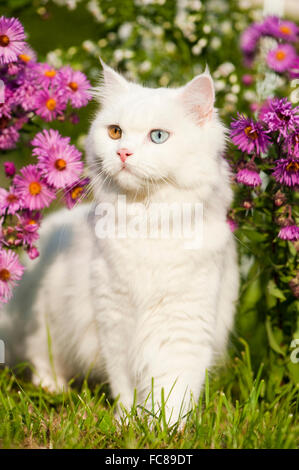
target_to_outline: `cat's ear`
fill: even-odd
[[[104,62],[100,57],[99,59],[103,68],[102,79],[98,90],[100,98],[104,98],[114,97],[119,94],[128,91],[129,85],[126,79],[110,67],[104,63]]]
[[[181,89],[180,94],[180,98],[187,112],[194,117],[195,121],[200,125],[212,118],[215,98],[214,84],[207,68],[204,73],[196,77]]]

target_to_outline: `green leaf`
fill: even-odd
[[[287,299],[286,298],[282,291],[279,289],[273,280],[271,280],[268,282],[267,289],[268,293],[273,296],[283,301]]]
[[[271,321],[269,316],[267,316],[266,319],[266,329],[269,342],[270,346],[273,350],[279,354],[280,354],[285,357],[285,352],[278,343],[272,328]]]

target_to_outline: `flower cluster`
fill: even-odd
[[[235,179],[237,183],[253,188],[258,188],[262,185],[261,171],[273,180],[273,191],[276,206],[281,208],[281,215],[276,222],[282,227],[278,232],[278,237],[284,240],[299,241],[299,228],[295,223],[292,213],[291,205],[288,203],[286,193],[290,191],[298,190],[299,186],[299,106],[294,107],[286,98],[274,98],[268,100],[261,109],[257,121],[239,114],[238,119],[234,119],[231,124],[231,137],[232,141],[242,153],[241,159],[237,162]]]
[[[43,215],[43,209],[49,206],[57,197],[60,192],[67,207],[71,208],[82,199],[86,192],[89,181],[83,174],[84,169],[81,152],[70,142],[70,138],[61,136],[57,130],[45,129],[33,135],[31,142],[33,149],[32,154],[33,162],[17,170],[14,163],[10,161],[4,162],[4,172],[10,184],[0,189],[0,304],[9,300],[12,295],[12,290],[16,283],[22,276],[24,269],[19,260],[19,251],[24,250],[32,260],[39,255],[36,243],[39,237],[39,229]],[[39,63],[34,52],[26,42],[23,26],[16,18],[8,18],[1,16],[0,24],[0,149],[6,151],[15,148],[20,140],[22,129],[28,133],[43,121],[64,120],[69,118],[73,122],[77,122],[71,109],[84,107],[91,98],[90,84],[84,74],[67,66],[57,69],[46,63]]]
[[[294,47],[294,43],[298,42],[299,34],[299,29],[297,25],[290,21],[281,19],[274,16],[269,16],[261,23],[252,23],[243,33],[241,37],[241,48],[245,56],[245,64],[250,65],[257,51],[260,38],[267,36],[276,39],[276,46],[268,51],[266,58],[267,65],[276,72],[281,73],[288,71],[291,78],[299,77],[299,58]]]

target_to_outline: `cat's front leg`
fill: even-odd
[[[213,354],[213,334],[215,314],[215,310],[207,305],[184,305],[181,310],[169,307],[168,312],[160,311],[155,323],[152,315],[148,326],[152,331],[139,346],[139,350],[135,360],[136,375],[138,379],[137,386],[137,395],[139,404],[155,414],[159,414],[161,407],[165,405],[166,418],[168,424],[172,424],[185,417],[190,410],[198,400],[201,389],[205,379],[206,370],[211,366]]]

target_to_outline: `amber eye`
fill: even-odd
[[[120,127],[116,125],[112,125],[108,126],[108,133],[111,138],[115,140],[120,139],[122,135],[122,131]]]

